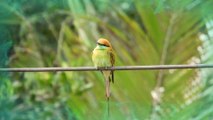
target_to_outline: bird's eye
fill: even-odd
[[[96,43],[101,46],[110,47],[108,45],[102,44],[98,42]]]

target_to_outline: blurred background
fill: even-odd
[[[213,0],[131,0],[45,0],[1,0],[0,5],[0,67],[68,67],[93,66],[91,58],[91,53],[96,45],[96,41],[101,37],[110,40],[116,53],[116,66],[141,65],[178,64],[209,64],[213,63],[213,16],[212,12]],[[110,120],[208,120],[213,118],[213,73],[213,69],[183,69],[181,70],[123,71],[115,71],[115,82],[111,88],[112,96],[110,100]],[[0,72],[0,120],[99,120],[106,119],[107,113],[107,104],[105,100],[105,93],[103,77],[99,71],[88,71],[86,72],[59,72],[49,73],[45,72],[35,73],[10,73]]]

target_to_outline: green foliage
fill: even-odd
[[[12,88],[11,83],[8,77],[8,74],[4,72],[1,72],[0,75],[0,119],[5,119],[9,117],[10,104],[11,104],[9,100],[7,100],[11,97],[13,89],[12,91]],[[1,32],[0,38],[1,42],[0,47],[0,67],[6,67],[6,64],[8,60],[8,55],[7,55],[9,50],[11,46],[11,42],[9,36],[7,28],[5,26],[1,25],[0,28],[0,34]]]
[[[213,90],[212,85],[213,78],[212,73],[212,69],[204,69],[200,72],[202,72],[202,83],[205,89],[203,89],[202,94],[201,92],[200,98],[198,101],[199,105],[195,115],[196,115],[196,120],[205,119],[210,119],[213,117],[212,113],[213,111],[211,102],[212,104],[213,100],[212,93],[211,91]],[[212,44],[213,40],[212,29],[213,25],[212,23],[212,19],[206,18],[208,19],[205,19],[207,23],[206,25],[207,31],[206,33],[202,34],[203,45],[203,49],[202,53],[203,53],[202,59],[201,59],[203,64],[211,64],[213,60],[212,59]]]
[[[18,2],[7,1],[0,4],[1,14],[0,23],[8,26],[13,44],[13,49],[7,64],[11,67],[45,67],[60,66],[64,67],[73,66],[92,66],[91,57],[91,53],[98,38],[103,37],[109,39],[112,44],[116,52],[116,66],[137,65],[170,64],[191,64],[198,63],[205,53],[201,53],[197,48],[201,47],[203,42],[199,35],[209,30],[205,25],[206,23],[205,18],[213,19],[210,13],[212,1],[195,1],[191,0],[179,1],[163,1],[153,0],[149,1],[133,0],[116,0],[112,2],[105,0],[60,0],[48,1],[34,0],[30,2],[25,0],[21,0]],[[205,76],[199,75],[208,72],[197,70],[158,70],[154,71],[115,71],[115,84],[112,85],[112,97],[110,101],[110,114],[111,119],[173,119],[181,120],[190,119],[207,119],[211,117],[212,109],[206,109],[208,103],[212,102],[210,82],[212,80],[210,73]],[[56,72],[54,73],[11,73],[11,79],[13,91],[11,98],[12,104],[10,104],[11,114],[10,119],[51,119],[55,120],[72,119],[89,119],[94,120],[105,119],[107,112],[106,104],[104,93],[104,85],[103,76],[98,72]],[[4,52],[3,56],[6,56],[7,47],[1,47]],[[207,60],[211,61],[212,58],[210,54]],[[9,46],[8,42],[0,45]],[[204,105],[200,100],[207,101]],[[211,45],[206,51],[210,51]],[[6,88],[11,89],[9,85]],[[205,79],[204,85],[202,80]]]

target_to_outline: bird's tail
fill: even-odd
[[[111,82],[110,77],[110,73],[112,72],[108,71],[103,71],[104,76],[105,80],[105,84],[106,94],[107,99],[109,99],[110,95],[110,80]]]
[[[110,94],[110,80],[108,79],[106,79],[106,94],[107,100],[109,100]]]

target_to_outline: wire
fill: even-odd
[[[65,71],[91,71],[108,70],[112,70],[116,71],[121,70],[152,70],[169,69],[191,69],[208,68],[213,68],[213,64],[196,64],[194,65],[158,65],[140,66],[119,66],[102,68],[90,67],[46,67],[28,68],[0,68],[0,72],[48,72]]]

